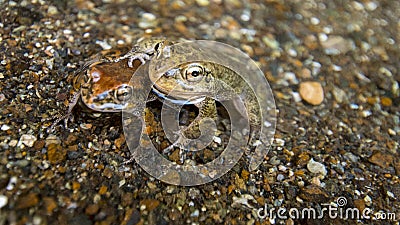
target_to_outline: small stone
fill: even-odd
[[[218,144],[221,144],[222,142],[221,138],[220,138],[216,136],[214,136],[213,139],[214,142]]]
[[[285,144],[285,140],[279,138],[275,138],[274,141],[274,143],[277,145],[275,146],[283,147]]]
[[[283,165],[279,165],[278,168],[279,171],[285,172],[287,169],[287,167]]]
[[[318,18],[314,17],[313,16],[310,20],[311,24],[313,25],[317,25],[321,22],[320,21]]]
[[[131,204],[132,204],[133,198],[133,197],[132,193],[127,192],[129,193],[124,193],[122,194],[120,202],[121,202],[121,205],[125,207]]]
[[[200,6],[204,7],[209,5],[210,1],[209,3],[209,0],[196,0],[196,3]]]
[[[48,160],[53,164],[57,164],[65,160],[67,151],[60,145],[52,143],[46,148],[48,148],[47,151]]]
[[[367,97],[366,100],[368,104],[373,105],[377,102],[378,102],[377,98],[375,97]]]
[[[309,35],[305,37],[304,41],[304,45],[311,50],[313,50],[317,48],[318,46],[318,41],[316,36],[314,35]]]
[[[278,174],[277,177],[277,181],[279,181],[279,182],[285,179],[285,176],[282,174]]]
[[[301,102],[302,99],[301,98],[300,94],[297,92],[292,92],[292,96],[294,101],[297,102]]]
[[[366,205],[365,206],[365,201],[362,199],[355,199],[353,202],[356,208],[361,212],[365,209]]]
[[[17,183],[18,179],[18,178],[14,176],[12,177],[11,177],[6,187],[6,190],[10,191],[14,189]]]
[[[382,168],[386,169],[390,166],[393,161],[393,156],[390,154],[383,153],[379,151],[375,151],[368,160],[370,162],[381,167]]]
[[[75,181],[73,181],[72,184],[72,190],[77,191],[75,190],[79,190],[81,185],[80,184],[79,182]]]
[[[98,204],[91,204],[87,206],[85,210],[85,213],[88,215],[94,215],[98,212],[99,208]]]
[[[285,72],[283,75],[285,80],[289,81],[290,84],[298,84],[299,82],[297,78],[296,77],[295,73],[291,72]]]
[[[244,194],[239,197],[233,196],[232,200],[233,200],[232,204],[230,205],[233,207],[239,208],[240,207],[245,206],[249,208],[253,208],[252,207],[249,203],[250,202],[252,204],[257,201],[255,199],[252,195],[246,194]]]
[[[112,170],[108,167],[106,167],[103,171],[103,176],[104,176],[110,179],[113,175],[113,174]]]
[[[321,186],[321,182],[319,178],[318,177],[314,177],[311,179],[311,183],[319,187]]]
[[[180,159],[179,150],[175,150],[168,156],[169,160],[176,162],[179,162]]]
[[[359,157],[350,152],[346,152],[344,155],[344,159],[345,158],[354,163],[357,163],[359,159]]]
[[[198,217],[199,215],[200,214],[198,209],[197,209],[191,213],[190,216],[191,217]]]
[[[3,131],[6,131],[10,129],[11,127],[5,124],[4,123],[1,127],[2,132]]]
[[[308,185],[302,189],[298,197],[299,197],[303,200],[310,202],[326,202],[329,198],[329,196],[327,192],[322,188],[315,185]]]
[[[112,48],[112,46],[111,45],[107,43],[107,41],[96,40],[95,44],[96,43],[97,44],[105,50],[108,50]],[[81,124],[81,127],[84,129],[90,129],[91,125],[89,124]]]
[[[324,176],[328,173],[327,172],[325,165],[321,163],[314,161],[312,157],[311,159],[307,165],[307,169],[312,173],[316,174],[320,174]]]
[[[318,82],[306,81],[308,82],[304,82],[300,83],[299,89],[299,93],[302,99],[308,103],[314,105],[319,105],[323,102],[324,98],[324,92],[322,87],[320,83]]]
[[[34,135],[27,134],[23,134],[20,138],[18,145],[20,145],[20,143],[21,143],[28,147],[33,147],[34,144],[37,139]]]
[[[49,15],[54,15],[58,14],[58,9],[54,6],[49,6],[47,12]]]
[[[290,50],[289,48],[287,52],[288,54],[289,55],[292,57],[297,57],[297,55],[298,55],[296,50],[291,48]]]
[[[246,170],[243,169],[241,172],[241,176],[244,180],[248,180],[250,173]]]
[[[352,41],[342,38],[344,37],[339,36],[335,36],[331,35],[333,36],[329,36],[327,40],[322,40],[321,43],[322,47],[323,47],[326,54],[330,55],[334,55],[345,54],[349,51],[355,49],[354,44]]]
[[[371,116],[372,114],[373,113],[369,110],[364,110],[361,112],[361,116],[365,118]]]
[[[291,218],[290,218],[287,220],[286,221],[285,225],[294,225],[295,224],[293,219]]]
[[[157,19],[155,15],[151,13],[143,13],[141,18],[138,24],[139,27],[145,29],[157,27],[158,23]]]
[[[372,204],[372,198],[368,195],[367,194],[364,198],[365,203],[368,207],[369,206]]]
[[[346,92],[339,88],[335,86],[334,85],[332,92],[333,95],[337,103],[339,103],[348,102],[348,98],[347,97]]]
[[[154,199],[143,199],[145,200],[141,200],[140,203],[141,206],[144,205],[146,210],[149,211],[151,211],[155,209],[160,203],[158,200]]]
[[[37,140],[34,144],[34,146],[33,146],[35,150],[41,150],[45,145],[45,141],[43,140]]]
[[[396,135],[396,131],[390,128],[388,128],[388,134],[392,136],[395,136]]]
[[[300,74],[301,78],[307,78],[305,79],[311,78],[311,70],[307,68],[304,68],[302,69]]]
[[[353,1],[352,4],[353,8],[358,11],[360,11],[364,10],[364,7],[362,3],[355,1]]]
[[[264,36],[263,35],[262,40],[267,47],[269,47],[273,49],[278,49],[279,47],[279,43],[274,37],[270,36]]]
[[[20,197],[19,197],[16,203],[16,209],[22,209],[29,208],[35,206],[39,203],[39,199],[36,193],[30,193],[24,196]]]
[[[101,195],[102,195],[106,194],[107,190],[107,186],[102,185],[100,188],[98,193]]]
[[[304,166],[310,161],[310,157],[309,153],[305,152],[302,152],[302,154],[301,152],[297,158],[297,160],[296,164],[300,166]]]
[[[369,11],[375,11],[373,10],[377,9],[378,5],[377,3],[373,1],[368,1],[370,2],[365,3],[365,8]]]
[[[57,205],[57,203],[53,198],[49,197],[44,197],[43,200],[44,206],[48,215],[51,215],[52,214],[54,209],[56,209]]]
[[[55,135],[52,134],[48,136],[45,141],[45,145],[46,147],[50,145],[51,143],[55,144],[59,144],[57,145],[61,144],[61,140]]]
[[[388,97],[381,97],[381,100],[380,98],[382,106],[388,107],[392,106],[392,99]]]
[[[125,142],[125,137],[122,133],[119,138],[115,139],[114,143],[117,148],[120,149]]]
[[[0,195],[0,209],[4,207],[6,204],[7,206],[8,201],[8,197],[4,195]]]
[[[20,160],[13,162],[13,165],[23,168],[29,165],[30,161],[25,159],[21,159],[23,160]]]

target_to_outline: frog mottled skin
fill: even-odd
[[[66,128],[69,119],[76,104],[79,103],[89,110],[97,113],[120,112],[127,107],[127,102],[132,95],[133,86],[129,82],[138,67],[148,61],[153,57],[159,55],[166,40],[161,39],[140,39],[134,47],[129,52],[122,56],[118,53],[109,51],[104,52],[97,55],[87,62],[79,69],[74,74],[72,96],[70,100],[69,106],[66,114],[58,117],[49,129],[49,132],[53,130],[55,125],[64,120]]]
[[[215,100],[209,97],[211,96],[221,101],[233,100],[233,106],[238,114],[248,118],[251,131],[249,143],[253,145],[258,134],[260,121],[260,109],[255,95],[253,91],[241,76],[232,70],[225,66],[211,62],[199,62],[185,63],[170,69],[160,77],[160,76],[151,77],[154,83],[154,90],[160,97],[172,102],[180,104],[188,104],[192,103],[199,107],[199,114],[195,121],[183,132],[186,137],[188,133],[198,131],[196,123],[205,117],[216,120],[216,111]],[[235,104],[235,101],[243,101],[244,104]],[[183,138],[173,145],[180,145]],[[242,100],[238,99],[238,95]],[[229,89],[233,91],[228,92]]]

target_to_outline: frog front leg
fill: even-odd
[[[187,151],[195,151],[199,148],[203,148],[207,146],[213,139],[216,129],[215,122],[217,118],[217,111],[215,101],[214,99],[207,97],[205,99],[196,105],[199,109],[199,113],[190,125],[184,128],[177,131],[171,132],[176,135],[177,139],[168,147],[163,150],[163,153],[168,154],[174,147],[178,147],[181,149],[180,153],[182,162],[183,156]]]
[[[68,108],[67,112],[63,115],[57,115],[53,117],[46,119],[42,119],[42,121],[55,120],[52,124],[47,130],[48,134],[49,133],[53,131],[55,126],[61,121],[64,120],[64,124],[65,128],[67,128],[68,122],[68,120],[73,120],[72,111],[73,109],[76,105],[80,97],[80,93],[81,92],[77,91],[72,96],[69,102]]]

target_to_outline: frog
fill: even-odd
[[[139,66],[143,65],[153,57],[160,55],[163,48],[161,47],[168,41],[163,38],[140,38],[136,43],[126,54],[122,55],[117,51],[107,51],[97,54],[87,61],[77,70],[73,74],[72,89],[67,111],[64,115],[52,117],[48,119],[43,119],[43,121],[56,119],[47,130],[49,133],[53,131],[55,127],[59,122],[64,121],[64,127],[67,128],[69,120],[73,120],[72,113],[76,105],[83,106],[84,111],[93,113],[94,114],[122,112],[128,105],[128,101],[132,96],[133,87],[129,81]]]
[[[165,149],[164,152],[169,152],[175,147],[182,149],[187,148],[188,137],[196,133],[194,136],[199,136],[200,129],[199,128],[201,120],[207,118],[216,121],[217,115],[216,100],[223,101],[230,101],[231,105],[235,110],[237,114],[234,118],[243,118],[248,120],[250,130],[247,142],[250,148],[246,148],[245,153],[251,158],[255,148],[261,143],[258,138],[260,135],[260,122],[261,115],[260,108],[255,94],[251,88],[241,76],[228,67],[214,62],[200,61],[190,61],[192,62],[183,63],[169,69],[161,75],[159,74],[150,74],[150,79],[154,82],[153,90],[158,96],[168,102],[175,104],[192,104],[199,108],[199,113],[191,124],[183,128],[176,134],[178,137],[175,142]],[[262,156],[258,156],[253,159],[258,162],[253,162],[253,168],[260,163]],[[243,104],[237,104],[237,101],[243,101]],[[204,131],[211,130],[205,126]],[[231,92],[226,90],[232,90]]]

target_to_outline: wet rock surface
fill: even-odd
[[[324,1],[320,0],[300,1],[269,0],[265,1],[208,0],[192,1],[100,1],[0,1],[0,142],[0,224],[315,224],[396,223],[390,218],[380,221],[364,218],[359,221],[330,218],[326,214],[323,219],[296,218],[288,219],[263,217],[257,214],[258,208],[310,208],[321,209],[326,203],[339,204],[339,196],[347,199],[342,208],[370,209],[373,213],[400,218],[400,159],[399,154],[400,132],[400,69],[399,28],[400,3],[396,1]],[[65,128],[60,124],[52,135],[45,132],[51,122],[41,120],[66,112],[72,82],[71,75],[89,57],[103,50],[131,45],[142,36],[159,36],[176,38],[217,40],[241,49],[259,64],[273,90],[278,111],[278,120],[274,143],[264,163],[255,171],[247,171],[243,160],[224,176],[214,182],[190,188],[168,185],[151,177],[135,163],[123,164],[130,156],[123,133],[120,115],[106,115],[96,119],[78,108],[74,111],[74,121]],[[303,94],[301,85],[310,82],[317,84],[318,94],[310,97]],[[161,128],[149,127],[150,132]],[[377,220],[379,215],[370,215]]]

